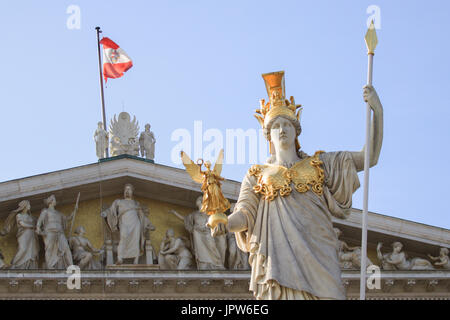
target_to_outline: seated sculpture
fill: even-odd
[[[196,199],[196,205],[198,210],[194,211],[185,217],[174,210],[170,210],[168,211],[184,222],[186,230],[190,233],[190,236],[197,267],[200,270],[225,270],[226,246],[226,236],[222,235],[217,237],[212,237],[210,230],[206,225],[209,217],[206,213],[201,212],[202,204],[202,195]]]
[[[440,248],[440,254],[438,257],[434,257],[430,255],[427,256],[432,260],[435,261],[439,260],[439,261],[434,263],[435,266],[442,267],[443,269],[450,270],[450,265],[449,250],[446,248]]]
[[[338,255],[341,266],[341,268],[346,269],[361,269],[361,247],[356,246],[352,247],[348,246],[346,242],[341,240],[338,240],[338,244],[339,251]],[[338,238],[342,235],[342,231],[338,228],[334,228],[337,238]],[[373,264],[368,257],[366,265],[369,266]]]
[[[69,244],[72,251],[74,263],[79,266],[81,270],[98,270],[102,268],[101,262],[102,260],[101,256],[104,252],[101,250],[96,250],[85,236],[83,235],[87,232],[83,226],[76,227],[76,229],[73,236],[69,239]]]
[[[193,269],[194,265],[193,256],[187,246],[187,239],[183,239],[182,237],[175,238],[173,229],[168,229],[161,243],[158,261],[161,270],[186,270]]]
[[[394,242],[392,245],[393,251],[386,254],[382,254],[381,251],[382,243],[378,243],[377,248],[377,253],[378,257],[382,264],[382,269],[387,270],[403,270],[401,271],[410,270],[435,270],[431,263],[427,260],[421,258],[417,258],[407,259],[406,253],[402,252],[403,244],[399,242]]]

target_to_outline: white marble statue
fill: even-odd
[[[111,121],[109,130],[110,132],[110,140],[111,138],[110,151],[112,156],[116,156],[126,154],[137,156],[139,155],[139,145],[137,139],[139,131],[139,126],[135,116],[132,122],[130,116],[127,112],[121,112],[116,120],[116,114]]]
[[[96,144],[96,154],[99,159],[105,158],[106,157],[106,153],[108,146],[108,133],[104,130],[102,122],[98,122],[98,127],[95,132],[94,135],[94,140]]]
[[[202,196],[197,198],[196,203],[198,209],[185,217],[178,213],[174,210],[170,210],[175,216],[184,221],[186,230],[191,234],[191,242],[195,256],[196,263],[199,270],[225,270],[226,247],[227,243],[226,236],[222,235],[217,237],[212,237],[210,230],[206,225],[209,217],[207,214],[200,211],[202,206]]]
[[[114,201],[109,209],[101,213],[102,217],[106,219],[108,225],[114,233],[117,229],[121,235],[117,249],[117,264],[122,264],[124,259],[132,258],[134,264],[138,264],[140,256],[144,254],[144,249],[146,238],[146,234],[148,230],[156,230],[146,215],[146,210],[136,201],[133,198],[134,187],[130,184],[126,184],[124,188],[124,199],[118,199]]]
[[[403,245],[402,243],[397,241],[397,242],[392,243],[392,252],[383,254],[381,252],[382,243],[378,243],[377,248],[377,255],[382,265],[381,264],[382,269],[387,270],[435,270],[431,263],[427,260],[420,258],[416,258],[408,259],[406,253],[402,251]]]
[[[338,242],[339,253],[338,254],[339,260],[343,269],[361,269],[361,247],[357,246],[353,247],[348,246],[346,242],[338,239],[342,234],[341,230],[337,228],[334,228]],[[369,266],[373,264],[367,256],[366,265]]]
[[[69,238],[69,244],[72,251],[74,263],[79,266],[81,270],[98,270],[102,268],[101,264],[103,251],[95,249],[90,242],[84,235],[87,232],[83,226],[80,226],[75,229],[74,236]]]
[[[65,231],[68,227],[70,222],[76,213],[75,209],[68,217],[55,209],[56,203],[56,199],[54,195],[50,195],[47,199],[43,200],[47,207],[42,210],[36,225],[36,230],[37,234],[42,236],[45,244],[45,265],[44,269],[66,269],[68,266],[73,265],[73,261],[71,251],[67,239],[65,235]]]
[[[155,146],[156,140],[153,133],[150,129],[151,128],[150,124],[146,124],[145,127],[145,131],[142,132],[140,136],[139,141],[141,156],[146,158],[147,159],[154,160],[155,154]]]
[[[17,225],[17,236],[18,248],[16,253],[10,264],[10,269],[37,269],[39,261],[39,244],[37,235],[35,231],[36,225],[36,220],[30,213],[31,208],[29,200],[23,200],[18,204],[18,208],[12,211],[6,220],[3,228],[0,234],[3,236],[9,234]]]
[[[194,261],[193,256],[189,249],[187,242],[190,240],[181,237],[175,238],[173,229],[168,229],[161,243],[159,255],[158,259],[158,263],[161,270],[187,270],[194,269]]]
[[[302,151],[297,139],[301,132],[301,128],[299,120],[300,114],[295,112],[298,107],[292,98],[290,102],[285,99],[284,72],[276,72],[263,75],[270,101],[266,104],[261,100],[261,108],[256,116],[263,128],[266,137],[270,144],[271,157],[266,164],[252,166],[242,181],[238,202],[226,225],[220,224],[212,230],[213,234],[221,234],[226,231],[236,233],[237,244],[241,250],[250,253],[249,260],[252,269],[249,289],[257,299],[346,299],[346,294],[341,278],[341,270],[338,255],[338,240],[334,231],[331,217],[346,218],[350,215],[352,204],[352,194],[360,185],[357,172],[364,169],[364,150],[357,152],[316,152],[312,157]],[[363,97],[373,111],[373,122],[371,136],[370,167],[377,163],[381,149],[383,132],[383,109],[375,89],[371,86],[364,86]],[[318,122],[315,130],[324,130]]]
[[[439,262],[435,262],[434,265],[442,268],[448,270],[450,270],[450,266],[449,249],[447,248],[440,248],[440,255],[437,257],[433,257],[435,256],[428,255],[429,258],[434,261],[438,261]]]

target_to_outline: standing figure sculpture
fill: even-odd
[[[159,253],[158,262],[160,269],[165,270],[186,270],[193,269],[194,265],[193,257],[186,243],[187,243],[188,239],[184,239],[181,237],[175,238],[173,229],[168,229],[164,238],[161,244]]]
[[[392,243],[392,252],[386,254],[382,254],[381,251],[382,243],[378,243],[377,248],[377,255],[382,264],[382,269],[387,270],[435,270],[431,263],[427,260],[421,258],[417,258],[407,259],[406,253],[402,251],[403,245],[402,243],[397,241],[397,242]]]
[[[145,131],[142,132],[139,138],[139,141],[141,156],[146,158],[147,159],[154,160],[155,154],[155,146],[156,140],[152,131],[150,131],[150,124],[146,124],[145,127]]]
[[[435,267],[436,266],[444,268],[442,269],[450,270],[450,266],[449,249],[445,248],[440,248],[440,255],[437,257],[433,257],[435,256],[428,255],[429,258],[434,261],[439,261],[434,263]]]
[[[69,224],[68,222],[75,216],[77,208],[68,216],[66,216],[55,209],[56,203],[56,199],[54,195],[50,195],[47,199],[43,200],[47,207],[42,210],[37,222],[36,229],[37,234],[42,236],[45,244],[45,261],[47,269],[66,269],[68,266],[73,265],[73,261],[71,251],[66,237],[65,232]]]
[[[10,269],[38,269],[39,249],[39,244],[37,235],[35,231],[36,229],[36,219],[32,216],[30,210],[31,208],[29,200],[23,200],[18,204],[18,208],[11,212],[7,218],[4,227],[0,233],[3,236],[9,234],[16,224],[17,226],[17,235],[18,249],[11,263]]]
[[[226,236],[222,235],[217,237],[212,237],[210,230],[206,225],[208,220],[208,215],[201,211],[202,207],[202,198],[201,196],[197,198],[196,203],[198,209],[185,217],[173,210],[169,211],[181,220],[184,221],[186,230],[190,233],[191,241],[198,270],[225,270],[226,246]]]
[[[124,259],[132,258],[134,264],[138,264],[140,255],[143,256],[147,230],[154,230],[153,226],[150,222],[146,215],[145,209],[136,201],[133,198],[134,187],[130,184],[126,184],[124,188],[124,199],[118,199],[114,201],[109,209],[101,213],[102,217],[106,219],[108,225],[113,232],[118,230],[120,233],[120,239],[117,250],[117,264],[122,264]]]
[[[250,253],[249,258],[251,269],[250,289],[257,299],[346,299],[346,294],[341,278],[341,271],[338,256],[338,240],[333,229],[332,216],[339,218],[347,218],[351,210],[353,192],[360,186],[357,172],[364,169],[364,151],[356,152],[326,152],[318,151],[311,157],[301,150],[297,138],[301,134],[300,113],[295,110],[301,106],[296,105],[293,98],[285,100],[284,71],[263,75],[270,101],[266,104],[262,99],[256,116],[270,145],[271,158],[263,165],[253,165],[242,181],[239,198],[234,211],[228,218],[228,225],[219,224],[212,229],[213,234],[220,234],[226,231],[236,233],[237,244],[241,250]],[[374,166],[378,160],[382,143],[382,106],[377,94],[372,86],[364,86],[363,97],[373,111],[373,119],[370,166]],[[316,130],[324,130],[318,125]]]
[[[94,140],[96,143],[96,154],[99,159],[106,158],[107,154],[106,152],[108,147],[108,135],[107,131],[103,128],[103,124],[102,122],[98,122],[98,127],[95,132],[94,135]]]
[[[85,236],[83,235],[87,232],[83,226],[80,226],[76,228],[74,233],[75,235],[69,238],[69,244],[73,254],[73,259],[75,264],[79,266],[81,270],[98,270],[102,268],[101,261],[104,259],[100,258],[104,251],[100,250],[96,250]]]

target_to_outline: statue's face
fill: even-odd
[[[148,131],[150,130],[150,125],[148,124],[146,125],[145,126],[145,130]]]
[[[52,196],[50,199],[49,204],[49,206],[56,206],[56,198]]]
[[[401,251],[402,247],[400,244],[395,244],[393,248],[394,252],[399,253]]]
[[[130,186],[126,186],[124,190],[124,194],[125,198],[131,198],[133,195],[133,191],[131,187]]]
[[[173,229],[169,229],[167,232],[167,236],[170,238],[173,238],[174,237],[174,233]]]
[[[270,134],[271,140],[276,150],[285,149],[289,149],[293,144],[295,147],[296,130],[294,126],[291,121],[283,117],[278,117],[273,123],[270,130]]]

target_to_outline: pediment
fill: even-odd
[[[81,194],[80,201],[83,201],[122,194],[124,184],[129,183],[134,184],[136,196],[163,201],[183,206],[194,207],[196,198],[201,194],[200,185],[192,181],[188,174],[182,169],[151,163],[142,159],[125,155],[116,160],[94,163],[82,166],[0,183],[0,219],[5,217],[9,212],[17,207],[18,200],[26,199],[30,200],[32,208],[39,210],[44,206],[42,200],[51,194],[55,194],[58,200],[58,204],[63,205],[73,203],[79,191]],[[239,182],[227,180],[223,184],[222,189],[224,194],[228,199],[236,201],[240,186]]]

